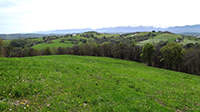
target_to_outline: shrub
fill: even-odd
[[[53,54],[51,49],[48,45],[44,50],[44,54],[47,55],[52,55]]]

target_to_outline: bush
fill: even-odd
[[[48,45],[44,50],[44,54],[47,55],[52,55],[53,54],[51,49]]]

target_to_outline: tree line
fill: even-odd
[[[73,55],[94,56],[99,56],[115,58],[134,61],[147,63],[148,66],[151,66],[161,68],[178,71],[197,75],[200,75],[200,44],[196,44],[192,45],[188,48],[183,48],[180,44],[176,43],[171,43],[161,42],[155,45],[150,43],[146,43],[143,47],[135,45],[137,44],[133,40],[131,44],[129,44],[122,42],[119,43],[105,42],[103,44],[99,44],[95,42],[90,42],[82,43],[79,45],[75,45],[72,47],[63,48],[63,47],[54,48],[46,47],[45,49],[41,50],[35,49],[30,47],[18,48],[8,45],[10,46],[4,46],[3,42],[4,41],[0,40],[0,56],[3,57],[24,57],[29,56],[50,55],[56,55],[69,54]]]

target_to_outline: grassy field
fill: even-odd
[[[161,34],[157,32],[153,33],[157,35],[158,36],[152,37],[151,37],[147,40],[142,41],[137,43],[137,45],[143,46],[145,43],[159,43],[160,41],[164,41],[175,42],[176,38],[179,38],[177,37],[182,38],[182,36],[180,35],[175,34],[171,34],[167,33]],[[144,32],[139,34],[137,35],[146,35],[150,32]]]
[[[104,112],[109,111],[149,111],[153,112],[158,111],[162,112],[177,111],[193,111],[200,112],[200,80],[199,76],[182,73],[156,68],[145,66],[145,64],[128,61],[103,57],[78,56],[68,55],[53,55],[51,56],[43,56],[20,58],[0,58],[0,107],[1,111],[41,111],[48,112],[55,111],[67,111],[71,112],[78,111],[90,111],[94,112],[99,111]]]
[[[58,38],[60,39],[51,40],[54,42],[49,44],[43,43],[41,43],[31,47],[33,47],[33,48],[41,50],[42,49],[43,49],[48,46],[52,48],[65,47],[71,47],[75,45],[73,43],[72,45],[70,41],[68,41],[69,43],[62,43],[58,42],[60,41],[64,38]],[[94,40],[94,38],[89,37],[91,38],[82,37],[79,35],[81,34],[71,37],[65,38],[66,39],[74,39],[78,40],[82,38],[82,39],[86,39],[87,41],[92,40]],[[95,34],[97,33],[92,33],[94,36],[100,38],[104,36],[109,37],[114,36],[118,36],[120,35],[112,34],[105,34],[101,33],[100,35]],[[43,39],[41,38],[37,38],[39,39],[31,39],[32,41],[37,40],[39,41]],[[79,44],[81,43],[80,41]]]
[[[197,44],[195,43],[200,43],[200,41],[191,40],[187,39],[184,39],[184,41],[180,43],[183,45],[185,45],[190,43]]]
[[[178,39],[178,37],[181,38],[183,37],[181,35],[173,34],[166,33],[159,35],[153,38],[158,39],[167,39],[169,41],[175,41],[177,37]]]
[[[137,36],[142,36],[150,34],[149,33],[157,35],[157,36],[161,34],[162,33],[156,32],[142,32],[137,34],[139,35]]]
[[[159,39],[155,38],[157,39],[150,39],[142,41],[137,43],[137,45],[142,46],[147,43],[159,43],[161,41],[167,41],[167,39]]]
[[[64,48],[69,47],[75,46],[73,45],[75,44],[71,44],[69,40],[69,43],[60,43],[59,41],[63,40],[61,39],[57,39],[55,40],[51,40],[54,42],[49,44],[43,43],[41,43],[31,47],[33,47],[33,48],[41,50],[42,49],[44,49],[48,46],[51,48],[66,47]]]

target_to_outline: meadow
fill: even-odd
[[[162,34],[158,36],[154,37],[157,39],[162,39],[175,40],[177,38],[182,38],[182,36],[177,34],[173,34],[166,33]]]
[[[42,56],[19,58],[0,58],[0,107],[1,111],[43,111],[47,112],[56,111],[87,111],[103,111],[150,111],[154,112],[159,111],[163,112],[174,111],[200,111],[200,80],[199,76],[156,68],[146,66],[145,64],[130,61],[115,59],[104,57],[80,56],[68,55],[52,55],[50,56]]]
[[[137,45],[142,46],[147,43],[151,43],[155,44],[160,42],[161,41],[176,42],[174,41],[178,38],[182,39],[183,38],[182,35],[174,34],[167,33],[161,34],[157,32],[155,33],[156,35],[155,37],[151,37],[148,39],[137,43]],[[200,41],[190,40],[187,38],[184,39],[184,40],[180,42],[180,44],[185,45],[190,44],[188,43],[192,43],[195,44],[200,42]],[[147,35],[148,33],[149,32],[145,32],[137,34],[141,36],[142,35]]]
[[[32,48],[42,50],[40,49],[44,49],[48,46],[51,48],[66,47],[64,48],[68,47],[71,47],[75,45],[70,43],[72,42],[68,41],[68,43],[61,43],[59,42],[63,39],[61,38],[59,39],[51,40],[54,42],[52,43],[46,43],[48,44],[44,43],[41,43],[34,46],[32,46]]]
[[[147,39],[149,40],[145,40],[137,43],[137,45],[141,46],[145,46],[143,45],[147,43],[151,43],[155,44],[160,42],[161,41],[167,41],[167,39]]]
[[[183,42],[181,42],[182,45],[186,45],[190,43],[194,44],[199,43],[200,43],[200,41],[193,40],[185,39],[184,38]]]

